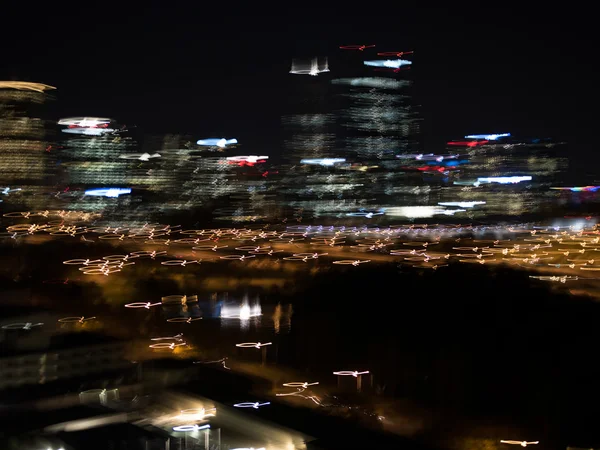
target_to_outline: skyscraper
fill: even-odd
[[[330,59],[330,71],[312,76],[295,75],[290,82],[290,113],[285,115],[282,120],[284,131],[284,160],[288,163],[281,188],[284,202],[295,210],[302,210],[305,216],[334,217],[377,211],[397,201],[395,188],[402,183],[401,163],[396,155],[416,151],[418,147],[419,118],[411,98],[411,82],[395,71],[379,71],[365,64],[365,52],[356,51],[354,55],[340,55]]]
[[[52,144],[52,122],[48,120],[49,112],[49,103],[55,98],[50,94],[56,88],[44,84],[14,81],[0,81],[0,150],[2,157],[2,163],[0,167],[0,187],[16,190],[21,189],[18,203],[35,207],[42,206],[43,198],[40,194],[46,190],[44,186],[51,183],[51,179],[54,174],[54,154]],[[2,198],[5,202],[9,201],[10,195]]]

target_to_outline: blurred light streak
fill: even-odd
[[[316,158],[312,159],[301,159],[300,163],[304,164],[315,165],[328,166],[332,166],[337,163],[341,163],[346,161],[346,159],[344,158]]]
[[[502,440],[499,442],[514,445],[519,445],[523,447],[527,447],[528,445],[532,445],[539,444],[539,441],[522,441],[506,440]]]
[[[211,425],[207,424],[203,425],[199,425],[193,424],[195,425],[187,425],[177,426],[173,427],[173,431],[180,432],[193,432],[201,430],[209,429]]]
[[[345,45],[338,48],[342,49],[351,50],[356,50],[363,51],[367,48],[371,48],[376,46],[374,45]]]
[[[504,133],[500,134],[490,134],[486,135],[486,134],[473,135],[469,135],[465,136],[465,138],[472,139],[495,140],[499,139],[498,138],[511,136],[511,133]]]
[[[92,189],[84,191],[84,195],[93,196],[107,197],[112,198],[116,198],[122,195],[126,194],[130,194],[132,190],[131,188],[98,188],[96,189]]]
[[[43,93],[49,90],[54,90],[57,88],[52,86],[44,84],[39,83],[16,81],[0,81],[0,89],[5,89],[28,90]]]
[[[220,148],[224,148],[229,145],[237,144],[238,142],[236,138],[228,140],[224,138],[208,138],[206,139],[197,140],[196,144],[202,146],[216,146]]]
[[[395,60],[375,60],[363,61],[364,65],[374,67],[382,67],[396,69],[401,68],[399,67],[412,64],[412,61],[400,59]]]
[[[532,176],[507,176],[503,177],[477,177],[477,181],[481,183],[491,183],[510,184],[514,184],[518,183],[522,181],[528,181],[532,180]]]

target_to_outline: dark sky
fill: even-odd
[[[277,133],[280,97],[285,96],[285,81],[291,58],[303,54],[334,54],[340,45],[375,43],[380,50],[414,50],[412,77],[415,81],[418,102],[422,105],[426,149],[434,151],[445,141],[469,133],[510,131],[525,136],[554,136],[570,140],[575,154],[585,156],[595,151],[593,112],[597,95],[595,67],[593,11],[567,9],[568,5],[540,8],[515,2],[473,9],[462,6],[427,8],[405,2],[402,6],[390,7],[384,2],[351,2],[319,9],[288,2],[277,11],[259,7],[257,2],[246,2],[243,8],[223,1],[223,7],[200,2],[133,2],[124,8],[117,2],[65,2],[8,7],[3,12],[1,78],[43,82],[58,87],[58,113],[63,116],[92,115],[113,117],[123,123],[136,124],[146,131],[191,133],[200,138],[209,136],[244,137],[254,145],[274,145],[265,136]]]

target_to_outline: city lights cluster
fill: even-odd
[[[246,261],[261,257],[288,263],[315,264],[318,260],[336,266],[358,266],[376,261],[394,260],[404,265],[436,270],[453,263],[486,265],[508,264],[535,272],[531,276],[543,281],[565,282],[597,279],[584,276],[600,269],[600,259],[593,256],[600,248],[600,231],[596,230],[595,222],[582,219],[573,225],[541,227],[530,224],[519,227],[512,226],[408,225],[381,228],[364,226],[359,227],[295,225],[278,230],[235,228],[183,230],[177,226],[161,225],[145,225],[139,228],[78,226],[59,228],[43,224],[15,225],[8,227],[6,235],[20,233],[15,238],[26,238],[38,233],[47,233],[54,237],[97,234],[97,238],[89,241],[111,240],[118,246],[127,242],[144,245],[155,241],[160,245],[177,245],[177,253],[198,252],[207,254],[206,261]],[[120,273],[124,268],[144,259],[151,262],[155,260],[164,267],[189,266],[200,270],[200,258],[171,260],[166,250],[143,250],[124,254],[110,255],[97,259],[75,259],[63,261],[65,265],[76,265],[83,274],[107,276]],[[221,318],[245,320],[261,315],[260,305],[244,302],[238,306],[228,305],[222,309]],[[188,304],[198,300],[196,296],[177,295],[164,297],[161,303]],[[159,305],[158,300],[127,303],[126,308],[150,309]],[[202,318],[184,316],[167,319],[172,322],[191,323]],[[479,205],[478,201],[466,202],[449,202],[454,206],[471,209]],[[237,345],[243,347],[261,348],[271,343],[250,342]],[[349,252],[370,253],[369,257],[343,258]],[[208,254],[225,250],[228,254],[211,258]],[[212,242],[204,246],[195,245],[199,239]],[[240,241],[253,244],[239,246]],[[305,252],[297,252],[298,248],[306,248]]]

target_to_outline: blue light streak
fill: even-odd
[[[511,136],[511,134],[509,133],[504,133],[500,134],[485,134],[469,135],[465,136],[465,138],[474,139],[493,140],[497,140],[498,138]]]

